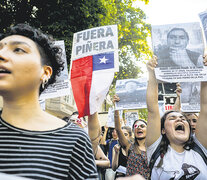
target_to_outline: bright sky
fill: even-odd
[[[202,12],[207,10],[207,0],[149,0],[149,2],[146,6],[143,1],[142,3],[140,0],[137,0],[134,4],[141,8],[145,13],[147,17],[146,21],[152,25],[174,24],[179,23],[196,22],[200,22],[198,14]],[[144,76],[146,76],[146,67],[145,65],[141,65],[142,68],[144,72]],[[151,45],[151,41],[149,40],[150,45]]]
[[[138,0],[135,4],[141,5],[140,6],[140,8],[144,11],[147,16],[147,22],[153,25],[172,24],[178,23],[193,22],[198,22],[199,20],[198,14],[203,11],[207,10],[207,0],[149,0],[149,3],[146,5],[142,2]]]

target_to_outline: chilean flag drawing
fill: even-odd
[[[114,52],[108,52],[106,53],[98,54],[85,57],[75,60],[74,59],[72,63],[71,74],[71,84],[74,97],[78,109],[79,115],[79,117],[81,117],[94,114],[100,107],[103,102],[106,95],[113,80],[114,76]]]

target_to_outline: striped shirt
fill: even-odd
[[[76,125],[70,122],[65,126],[61,128],[55,130],[47,131],[31,131],[17,128],[9,124],[0,118],[0,172],[29,178],[34,179],[39,179],[43,180],[48,179],[52,180],[55,179],[77,179],[75,180],[84,179],[97,179],[97,172],[94,159],[91,143],[89,138],[85,131],[80,128]]]

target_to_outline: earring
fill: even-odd
[[[42,88],[43,90],[46,84],[47,84],[50,77],[46,76],[45,76],[42,81]]]

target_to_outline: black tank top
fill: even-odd
[[[118,166],[121,166],[119,165],[126,167],[127,165],[127,156],[125,156],[122,152],[122,147],[120,148],[119,159]]]

